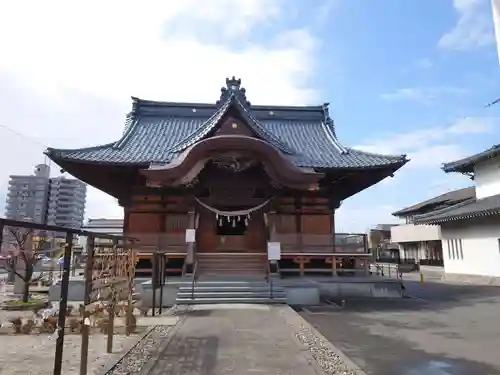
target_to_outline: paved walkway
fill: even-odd
[[[295,337],[294,331],[285,321],[279,308],[256,305],[226,306],[194,306],[192,310],[181,313],[182,317],[170,336],[160,344],[152,359],[142,371],[140,375],[185,375],[264,374],[313,375],[324,374],[309,354],[309,351],[301,346]]]

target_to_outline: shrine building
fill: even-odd
[[[166,253],[168,273],[172,275],[212,274],[265,275],[271,273],[281,276],[311,273],[335,275],[345,269],[356,269],[366,272],[370,255],[367,250],[366,236],[359,234],[340,234],[335,232],[335,212],[344,200],[392,175],[409,160],[403,155],[392,156],[365,152],[344,146],[338,139],[327,103],[315,106],[293,106],[251,105],[240,79],[228,79],[213,103],[190,103],[162,102],[132,98],[132,111],[127,115],[123,134],[118,141],[103,145],[78,149],[48,149],[45,154],[65,171],[94,187],[116,198],[124,210],[124,234],[139,239],[140,258],[137,273],[151,273],[150,256],[154,252]],[[268,246],[278,247],[280,261],[268,262]]]

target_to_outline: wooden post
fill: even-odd
[[[335,277],[337,276],[337,269],[336,258],[335,255],[332,259],[332,276]]]
[[[305,260],[303,256],[300,256],[299,258],[300,264],[299,262],[300,272],[300,276],[304,276],[305,274]]]
[[[81,350],[80,371],[80,375],[87,375],[88,356],[89,338],[89,331],[90,329],[88,324],[89,314],[85,308],[91,303],[92,281],[93,276],[94,242],[94,236],[88,236],[87,239],[86,251],[87,255],[85,271],[85,283],[83,307],[83,311],[81,311],[81,317],[82,321],[81,330]]]
[[[296,250],[300,252],[303,252],[303,245],[302,224],[302,218],[301,214],[302,206],[301,197],[299,196],[295,196],[295,218],[296,240]]]
[[[108,315],[107,336],[106,353],[112,353],[113,349],[114,326],[115,310],[117,295],[120,291],[116,289],[116,283],[110,286],[110,294],[108,298]],[[113,255],[113,266],[112,279],[116,282],[116,277],[118,273],[117,264],[118,260],[117,251],[118,240],[115,238],[113,241],[113,249],[112,247]]]
[[[158,268],[157,261],[158,259],[157,254],[155,251],[152,256],[152,276],[151,280],[152,294],[152,316],[155,316],[156,304],[156,292],[157,282],[158,274],[157,276]]]
[[[73,233],[66,233],[66,240],[63,261],[63,272],[62,276],[59,309],[58,321],[56,330],[57,334],[56,347],[54,359],[53,375],[61,375],[62,371],[62,364],[64,345],[65,325],[66,321],[67,307],[68,291],[69,287],[70,269],[71,256],[73,243]]]
[[[166,260],[165,254],[161,254],[161,259],[160,257],[159,265],[160,267],[158,276],[159,276],[160,297],[159,313],[160,315],[162,314],[163,296],[163,288],[164,284],[165,270],[166,265],[165,258]]]
[[[187,246],[186,263],[190,265],[194,264],[195,253],[194,255],[195,249],[194,243],[188,243]],[[196,229],[196,215],[195,211],[190,211],[188,214],[188,229]]]
[[[335,254],[336,250],[336,238],[335,219],[335,209],[333,208],[332,210],[331,217],[332,243],[332,250]]]
[[[4,225],[3,220],[2,222],[0,218],[0,251],[1,253],[2,246],[1,246],[3,241],[3,237]]]
[[[127,261],[129,282],[128,289],[127,311],[126,314],[126,336],[129,336],[132,332],[131,328],[133,311],[133,302],[132,297],[134,281],[135,267],[135,263],[136,261],[134,248],[133,250],[134,243],[132,242],[127,249]]]

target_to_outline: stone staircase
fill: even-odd
[[[273,282],[272,293],[270,284],[266,281],[242,277],[244,276],[229,278],[226,275],[221,277],[209,279],[202,279],[195,282],[193,291],[191,282],[186,280],[186,282],[181,284],[177,295],[176,302],[178,305],[187,304],[210,304],[233,303],[266,304],[282,304],[286,303],[286,294],[284,288]]]
[[[206,276],[236,275],[240,276],[244,275],[259,278],[265,278],[267,273],[267,257],[265,253],[197,253],[197,274]]]
[[[267,259],[266,254],[238,253],[197,253],[196,280],[193,287],[192,278],[188,277],[182,282],[177,295],[176,304],[183,304],[243,303],[264,304],[275,303],[286,303],[286,294],[284,288],[280,286],[279,282],[275,281],[271,285],[267,277]]]

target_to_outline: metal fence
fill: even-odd
[[[58,304],[49,310],[55,313],[51,315],[43,315],[43,329],[53,329],[56,339],[53,374],[61,375],[65,333],[67,329],[67,315],[71,310],[68,306],[68,297],[72,256],[74,244],[78,235],[87,237],[84,278],[85,282],[84,302],[79,309],[80,315],[76,320],[70,319],[71,328],[78,327],[82,338],[81,350],[80,375],[87,375],[88,350],[92,316],[99,308],[108,309],[108,319],[106,323],[107,342],[106,349],[108,353],[113,351],[114,318],[118,303],[123,299],[127,300],[126,309],[126,333],[130,334],[132,323],[132,283],[135,271],[135,254],[133,238],[47,225],[24,221],[0,219],[0,246],[3,250],[3,262],[0,266],[21,279],[28,290],[32,281],[34,267],[44,254],[54,254],[60,252],[61,275],[60,284],[60,299]],[[45,246],[45,240],[53,233],[66,233],[60,249]],[[96,247],[96,239],[110,239],[110,243],[107,247],[101,243]]]

